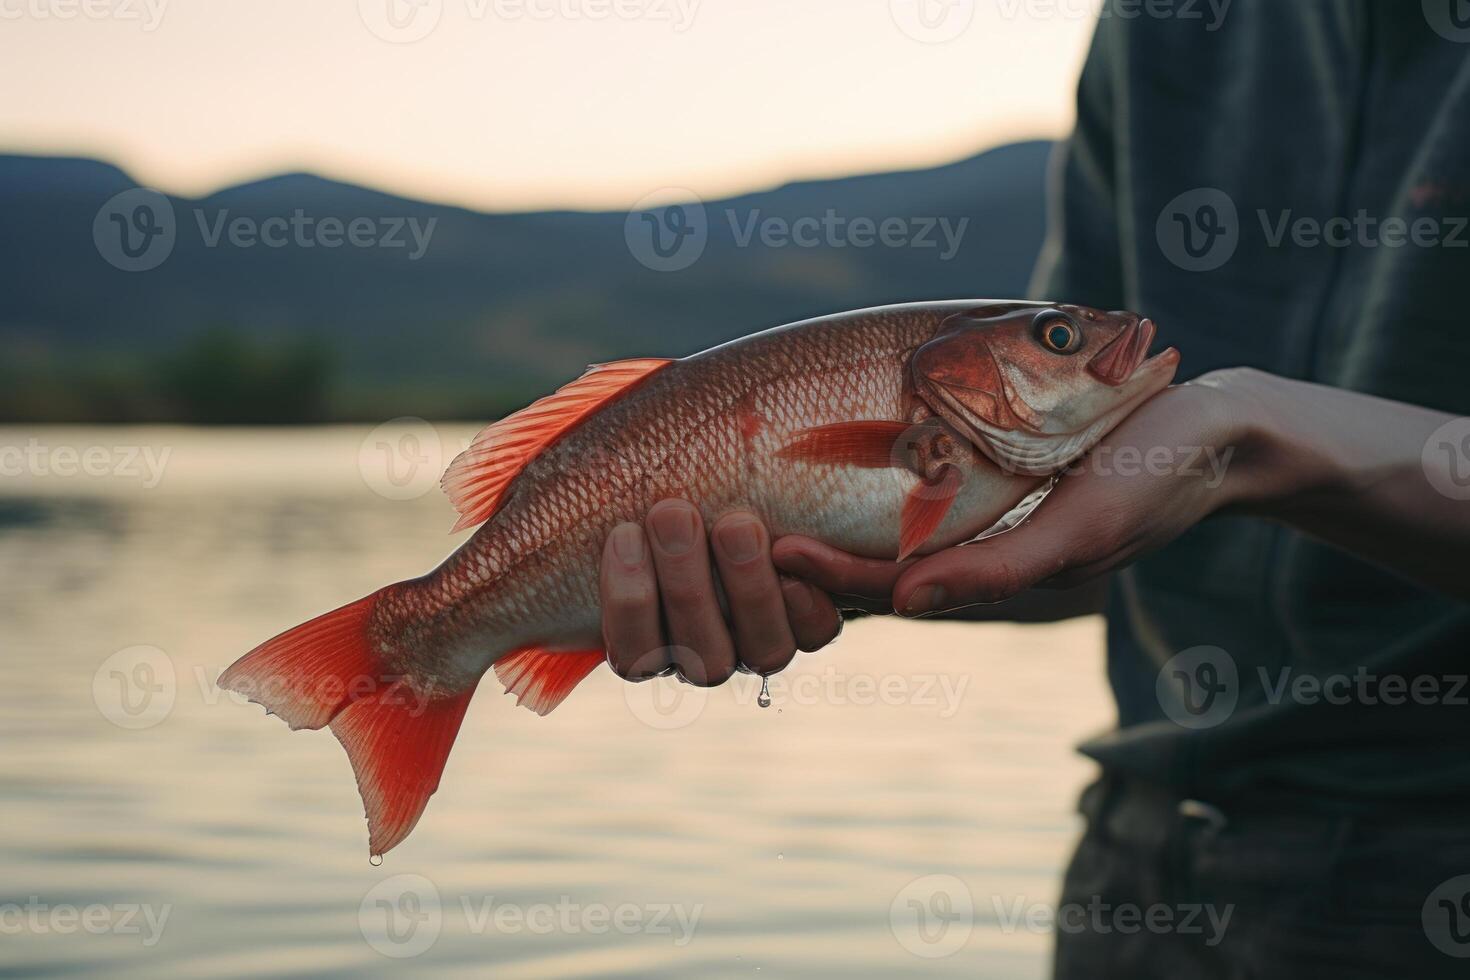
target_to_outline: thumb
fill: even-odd
[[[898,577],[893,590],[894,608],[907,617],[969,605],[995,603],[1007,600],[1076,565],[1091,563],[1106,552],[1096,525],[1096,515],[1079,501],[1080,479],[1065,478],[1022,524],[989,538],[945,550],[921,560]]]

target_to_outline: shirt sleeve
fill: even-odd
[[[1128,308],[1128,294],[1122,256],[1128,254],[1120,227],[1118,120],[1122,115],[1122,42],[1117,17],[1100,20],[1080,80],[1077,97],[1077,119],[1073,133],[1054,150],[1049,176],[1047,237],[1031,281],[1030,292],[1035,299],[1086,305],[1106,310]]]

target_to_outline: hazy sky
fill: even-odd
[[[708,197],[792,179],[942,162],[1015,137],[1061,135],[1072,121],[1072,93],[1099,0],[0,0],[0,150],[93,155],[118,162],[142,182],[194,194],[281,170],[312,170],[409,194],[489,208],[560,206],[624,207],[653,190],[674,184]]]

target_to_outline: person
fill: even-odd
[[[861,559],[799,536],[772,540],[753,512],[723,514],[707,530],[691,503],[668,500],[610,537],[602,568],[605,638],[613,669],[636,680],[670,667],[695,684],[720,684],[740,666],[767,675],[837,636],[840,606],[879,604],[914,618],[968,608],[973,618],[1053,619],[1103,610],[1117,728],[1081,746],[1102,770],[1081,801],[1088,825],[1063,884],[1062,907],[1166,908],[1176,925],[1058,930],[1057,978],[1463,977],[1470,945],[1470,559],[1470,418],[1470,336],[1461,288],[1470,270],[1470,25],[1453,20],[1454,3],[1306,2],[1239,0],[1216,26],[1114,0],[1105,6],[1079,85],[1075,131],[1057,153],[1049,237],[1035,281],[1038,297],[1147,313],[1184,356],[1180,383],[1145,404],[1064,477],[1030,517],[1009,532],[901,564]],[[1182,927],[1190,907],[1224,919],[1222,937]],[[1229,460],[1221,475],[1203,465],[1121,465],[1152,458]]]

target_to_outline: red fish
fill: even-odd
[[[329,726],[348,752],[367,812],[370,852],[378,856],[405,839],[427,806],[479,679],[490,667],[519,703],[545,715],[603,660],[597,571],[606,534],[620,521],[640,522],[654,502],[677,495],[697,504],[709,521],[739,506],[762,517],[774,536],[798,532],[868,557],[901,558],[949,547],[980,534],[1172,380],[1179,358],[1172,349],[1148,359],[1155,326],[1134,314],[1020,302],[956,301],[877,308],[816,319],[766,331],[681,360],[637,359],[598,365],[559,391],[486,428],[447,470],[441,482],[461,516],[457,527],[482,526],[433,572],[392,585],[271,639],[240,659],[220,677],[220,687],[244,693],[296,729]]]

